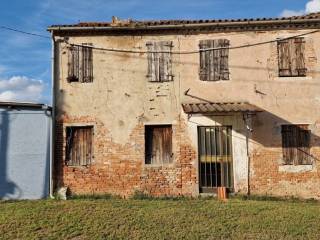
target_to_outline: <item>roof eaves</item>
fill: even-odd
[[[48,28],[48,31],[68,31],[77,30],[75,31],[84,30],[130,30],[163,29],[173,29],[177,28],[184,29],[190,28],[214,26],[219,27],[228,26],[235,25],[233,26],[258,25],[283,24],[296,23],[311,23],[320,22],[320,13],[309,14],[309,15],[289,17],[277,18],[264,18],[236,19],[228,19],[206,20],[169,20],[147,21],[130,21],[114,23],[108,22],[84,22],[76,24],[68,25],[53,25]]]

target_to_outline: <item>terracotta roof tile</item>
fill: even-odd
[[[238,112],[259,112],[263,111],[262,109],[254,105],[250,104],[246,102],[227,102],[229,103],[224,102],[220,102],[218,103],[186,103],[182,104],[183,109],[185,113],[190,113],[188,114],[195,113],[219,113]]]
[[[81,22],[76,24],[64,25],[53,25],[50,27],[108,27],[112,26],[121,27],[141,27],[148,26],[171,25],[178,25],[185,24],[185,25],[192,24],[207,23],[230,22],[239,22],[262,21],[277,21],[295,19],[320,19],[320,12],[316,12],[318,13],[313,13],[305,15],[299,16],[276,18],[254,18],[246,19],[248,18],[240,19],[211,19],[189,20],[155,20],[137,21],[129,19],[130,20],[116,20],[112,22]]]

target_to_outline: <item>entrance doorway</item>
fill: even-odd
[[[201,193],[209,193],[216,192],[217,187],[226,187],[230,193],[233,189],[233,170],[232,147],[232,126],[202,126],[198,128],[198,141],[199,163],[199,184]]]

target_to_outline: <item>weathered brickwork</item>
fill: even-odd
[[[130,196],[136,191],[156,196],[196,195],[197,179],[195,166],[196,158],[195,150],[191,146],[186,133],[186,125],[180,121],[177,125],[173,125],[173,142],[178,146],[174,154],[174,163],[167,165],[159,166],[145,165],[144,146],[144,127],[143,123],[139,123],[132,131],[127,143],[123,144],[114,143],[108,131],[101,122],[91,117],[83,117],[77,118],[63,117],[58,122],[56,130],[56,187],[67,186],[72,193],[78,194],[109,193],[124,196]],[[75,126],[90,125],[94,126],[94,158],[90,166],[78,166],[74,167],[65,165],[65,126]]]
[[[252,158],[251,165],[251,193],[258,195],[265,195],[284,196],[291,197],[291,196],[303,198],[313,198],[320,199],[320,175],[317,169],[319,167],[318,156],[320,156],[320,152],[318,147],[311,148],[311,154],[313,157],[313,162],[312,166],[286,166],[281,163],[282,153],[282,148],[266,149],[262,149],[253,153],[251,157]]]

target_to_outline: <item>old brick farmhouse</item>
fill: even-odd
[[[74,194],[108,193],[128,196],[137,191],[157,196],[197,195],[201,193],[215,193],[218,187],[226,187],[229,192],[312,198],[320,198],[320,71],[320,14],[316,13],[298,17],[263,19],[148,21],[120,20],[115,18],[110,22],[88,22],[71,25],[54,25],[48,28],[53,37],[54,73],[54,97],[55,141],[54,182],[56,187],[67,186]]]

